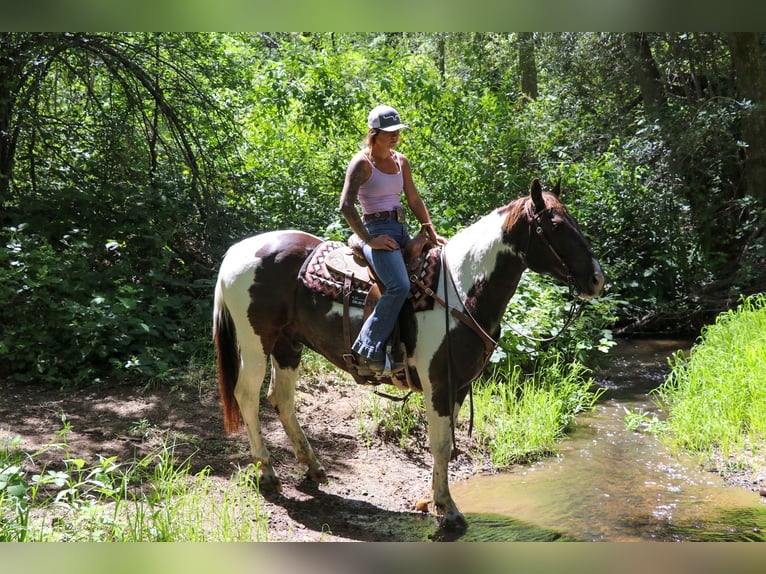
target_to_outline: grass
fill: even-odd
[[[490,378],[482,380],[474,386],[475,424],[479,453],[486,453],[495,467],[505,467],[515,463],[527,463],[555,453],[557,441],[562,439],[577,414],[591,409],[603,390],[591,391],[591,381],[586,378],[587,369],[578,362],[569,363],[556,356],[546,364],[539,365],[534,374],[526,375],[518,367],[510,365],[497,369]]]
[[[667,415],[661,434],[681,448],[711,456],[716,455],[725,459],[757,456],[762,460],[766,443],[766,293],[744,299],[737,308],[719,315],[715,323],[706,327],[688,357],[678,352],[671,360],[672,371],[666,381],[655,392]]]
[[[386,442],[397,442],[400,448],[404,450],[417,450],[418,447],[427,446],[425,405],[422,393],[413,393],[404,401],[398,402],[370,393],[362,401],[358,418],[359,424],[359,434],[366,446],[370,448],[376,436]],[[391,386],[383,391],[395,397],[398,392],[401,396],[405,395]]]
[[[255,468],[250,466],[238,470],[228,481],[216,480],[211,476],[209,467],[195,474],[190,471],[189,459],[177,460],[173,443],[165,443],[153,453],[127,464],[121,464],[113,457],[101,457],[94,465],[71,455],[65,441],[49,445],[34,454],[22,452],[18,436],[0,441],[0,542],[89,541],[143,542],[154,541],[258,541],[269,539],[265,517],[262,513]],[[40,454],[53,449],[62,451],[61,468],[36,470]],[[65,439],[66,424],[59,437]]]
[[[527,463],[555,452],[557,443],[565,434],[576,415],[592,408],[602,391],[591,391],[591,381],[585,377],[587,369],[578,362],[565,362],[559,357],[554,357],[545,364],[540,365],[533,375],[524,375],[518,367],[507,365],[497,367],[489,378],[483,378],[475,383],[473,392],[475,452],[479,457],[488,457],[495,467],[505,467],[515,463]],[[369,447],[375,435],[384,440],[398,440],[402,448],[411,448],[416,441],[425,446],[425,407],[422,395],[416,394],[403,403],[394,403],[373,395],[364,403],[359,417],[360,434]],[[461,418],[467,418],[468,406],[461,410]]]

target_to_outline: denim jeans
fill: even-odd
[[[390,235],[401,247],[395,251],[373,250],[367,244],[363,244],[364,254],[378,277],[385,286],[385,292],[364,324],[352,348],[357,353],[374,361],[385,361],[385,345],[395,326],[401,309],[410,291],[410,282],[401,248],[410,238],[405,223],[400,223],[393,219],[377,219],[364,223],[368,231],[374,238],[380,235]]]

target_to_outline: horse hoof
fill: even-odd
[[[277,476],[273,475],[265,475],[260,477],[259,482],[259,488],[261,491],[265,491],[281,493],[282,491],[282,485],[281,481]]]
[[[324,468],[320,466],[319,468],[313,469],[310,468],[307,472],[306,475],[309,479],[315,482],[324,484],[328,483],[328,478],[326,472]]]
[[[451,511],[442,516],[440,527],[445,530],[454,531],[465,531],[468,525],[463,514],[458,511]]]

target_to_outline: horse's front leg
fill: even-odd
[[[272,376],[268,394],[268,401],[273,405],[284,428],[291,442],[298,461],[308,466],[307,477],[316,482],[326,483],[328,479],[325,470],[316,457],[295,414],[295,397],[296,383],[299,373],[299,368],[281,367],[276,359],[272,356]]]
[[[464,528],[466,524],[465,518],[459,510],[450,493],[448,481],[448,467],[452,450],[452,433],[450,416],[440,416],[433,407],[431,401],[430,392],[424,397],[426,401],[429,442],[433,458],[433,463],[431,493],[434,513],[442,516],[442,526],[449,528]],[[452,419],[456,421],[459,405],[455,405]],[[422,507],[422,502],[417,506]]]

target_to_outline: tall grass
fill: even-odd
[[[193,475],[188,460],[176,460],[173,444],[164,443],[159,449],[139,460],[126,464],[118,463],[115,457],[100,457],[97,464],[88,464],[82,459],[72,457],[65,444],[48,445],[44,450],[56,448],[63,451],[60,470],[27,470],[38,465],[36,459],[41,453],[26,453],[20,450],[20,441],[15,437],[0,441],[0,542],[60,541],[259,541],[268,539],[266,518],[261,510],[255,467],[251,466],[238,470],[229,480],[212,478],[209,467]]]
[[[565,434],[577,414],[591,409],[603,390],[591,391],[591,381],[586,378],[587,370],[580,362],[564,362],[560,357],[553,357],[549,362],[539,365],[533,374],[526,376],[518,366],[508,364],[494,371],[491,377],[482,380],[474,386],[475,422],[479,451],[488,454],[494,466],[503,467],[516,463],[526,463],[554,453],[556,449],[556,444]]]
[[[758,294],[743,300],[737,309],[720,314],[715,323],[706,327],[688,357],[678,352],[671,360],[672,371],[665,382],[655,391],[667,413],[666,434],[678,445],[689,450],[708,454],[719,453],[725,458],[746,450],[762,452],[766,443],[766,294]]]

